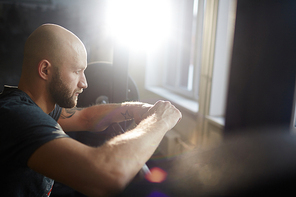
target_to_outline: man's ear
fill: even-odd
[[[38,65],[38,72],[40,77],[45,80],[48,80],[49,78],[50,72],[51,74],[52,66],[51,64],[48,60],[44,59],[40,61]]]

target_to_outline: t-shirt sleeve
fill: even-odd
[[[4,132],[5,137],[6,141],[1,145],[5,148],[1,150],[9,152],[10,159],[13,160],[20,165],[27,165],[27,162],[31,155],[41,146],[50,141],[58,138],[69,137],[62,129],[58,123],[51,117],[43,112],[38,106],[31,106],[23,105],[10,108],[7,112],[5,116],[1,116],[5,119],[5,124],[6,132]]]

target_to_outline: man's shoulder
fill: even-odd
[[[13,86],[4,86],[4,90],[3,91],[0,95],[0,117],[4,115],[7,116],[13,115],[14,118],[21,116],[24,118],[24,116],[44,118],[49,118],[47,114],[43,112],[41,108],[24,92]],[[57,121],[59,117],[61,112],[61,108],[57,105],[54,110],[49,115],[56,121]]]
[[[3,91],[0,95],[0,108],[4,106],[7,107],[9,106],[14,107],[22,105],[25,107],[31,106],[36,107],[36,105],[33,101],[27,94],[20,90],[16,87],[12,86],[4,86],[4,90]]]
[[[16,88],[12,87],[5,87],[5,88],[0,97],[0,116],[2,120],[0,121],[2,122],[9,119],[20,120],[25,120],[31,118],[41,118],[45,115],[46,115],[32,100],[27,94]]]
[[[14,86],[4,85],[4,89],[3,90],[0,94],[1,97],[10,95],[12,93],[18,93],[23,92],[19,90],[17,86]]]

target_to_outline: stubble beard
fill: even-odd
[[[61,107],[66,108],[72,108],[76,106],[77,102],[77,97],[73,94],[75,93],[71,93],[70,89],[65,85],[60,76],[60,74],[58,70],[56,70],[53,76],[52,80],[49,85],[49,91],[52,97],[53,101]]]

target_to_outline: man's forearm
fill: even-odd
[[[180,112],[172,105],[168,102],[159,101],[147,113],[147,118],[142,121],[136,128],[121,135],[117,136],[109,141],[104,145],[95,149],[99,152],[96,153],[104,152],[108,152],[105,156],[103,163],[109,162],[109,167],[117,171],[113,174],[120,175],[116,177],[120,184],[121,185],[127,184],[134,176],[151,156],[161,141],[166,132],[174,127],[176,123],[180,120],[182,116]]]
[[[106,104],[96,105],[86,108],[81,108],[63,109],[61,116],[58,122],[61,124],[62,128],[66,131],[101,131],[105,129],[112,123],[116,122],[120,122],[132,119],[136,117],[137,124],[142,117],[139,117],[145,112],[146,112],[150,105],[149,104],[145,104],[138,102],[126,102],[128,103],[116,104]]]
[[[84,109],[83,114],[84,112],[83,117],[86,117],[86,121],[88,121],[89,125],[88,129],[91,131],[101,131],[105,129],[111,124],[115,122],[120,122],[129,120],[133,119],[133,116],[132,109],[129,105],[123,104],[104,104],[102,105],[92,106],[92,107]]]
[[[165,124],[161,124],[156,120],[155,116],[150,116],[141,122],[136,128],[125,133],[121,135],[114,137],[101,147],[97,147],[97,154],[104,152],[106,157],[104,162],[101,161],[97,163],[106,163],[115,170],[116,177],[123,185],[129,183],[151,156],[155,151],[163,137],[168,129]]]

